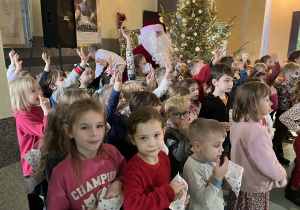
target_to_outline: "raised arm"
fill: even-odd
[[[7,74],[7,78],[8,80],[13,73],[15,69],[15,62],[14,60],[15,52],[13,49],[11,52],[10,50],[9,56],[11,63],[8,68]]]
[[[8,80],[8,84],[9,83],[14,80],[17,79],[17,78],[19,75],[22,69],[22,61],[23,63],[22,59],[20,62],[19,60],[19,56],[20,55],[16,54],[15,55],[13,58],[15,65],[15,69],[13,73],[14,74],[11,74]]]
[[[49,74],[50,70],[51,61],[50,56],[47,56],[47,53],[42,53],[42,59],[43,59],[45,63],[45,67],[39,82],[40,86],[43,87],[43,83],[46,76]]]

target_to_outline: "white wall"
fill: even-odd
[[[100,15],[101,31],[102,38],[118,38],[117,21],[117,12],[126,13],[127,20],[123,23],[130,29],[137,29],[141,28],[143,19],[143,10],[153,11],[157,12],[157,0],[102,0],[97,0],[99,6],[99,1],[100,1],[100,6],[98,9],[98,19]],[[31,0],[32,5],[32,9],[34,32],[34,36],[43,36],[42,23],[40,4],[40,0]]]

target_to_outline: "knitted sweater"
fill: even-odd
[[[129,162],[127,166],[125,171],[124,194],[124,209],[127,210],[135,209],[136,210],[143,209],[151,210],[164,209],[168,209],[169,205],[173,201],[175,197],[175,193],[173,189],[169,184],[171,180],[170,175],[170,165],[168,157],[165,153],[159,152],[158,156],[159,160],[157,164],[151,165],[143,161],[139,156],[135,155]]]
[[[47,117],[48,116],[44,115],[42,109],[38,106],[34,107],[30,107],[29,111],[25,112],[23,112],[16,110],[14,111],[14,115],[16,123],[16,127],[17,131],[21,155],[21,159],[23,170],[23,175],[26,176],[30,175],[30,174],[33,170],[32,168],[23,157],[27,152],[27,151],[31,150],[35,148],[35,144],[43,137],[45,129]]]
[[[242,121],[233,123],[230,134],[231,146],[232,144],[231,153],[231,160],[244,168],[244,170],[241,187],[241,191],[251,193],[260,193],[269,191],[272,189],[274,181],[282,181],[286,180],[287,175],[285,170],[278,161],[272,147],[272,141],[270,137],[266,128],[259,122],[255,122],[249,119],[249,122],[244,122]]]

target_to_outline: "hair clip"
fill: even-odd
[[[102,90],[102,88],[100,88],[100,90],[99,88],[97,92],[100,94]]]

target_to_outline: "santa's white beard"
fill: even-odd
[[[164,67],[164,59],[166,58],[170,58],[170,51],[172,46],[171,43],[171,39],[169,35],[170,34],[165,33],[162,35],[158,36],[157,37],[156,32],[152,32],[145,34],[141,35],[138,37],[139,41],[139,43],[143,45],[148,52],[152,55],[152,60],[161,67]]]

